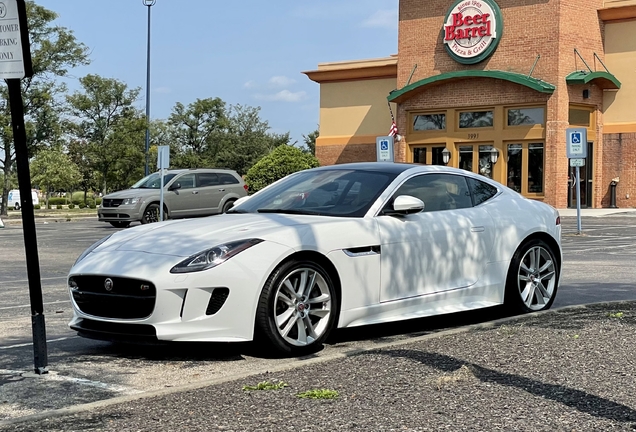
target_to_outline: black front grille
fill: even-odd
[[[153,342],[157,341],[156,332],[155,328],[151,325],[139,324],[128,324],[103,322],[86,319],[82,319],[70,327],[82,336],[102,340],[121,340],[142,341]]]
[[[210,299],[208,306],[206,310],[206,315],[213,315],[217,313],[221,308],[227,299],[229,294],[229,288],[215,288]]]
[[[122,204],[123,200],[124,199],[103,199],[102,204],[103,207],[118,207]]]
[[[154,309],[156,298],[156,288],[152,283],[142,280],[126,278],[101,276],[74,276],[69,281],[73,298],[79,309],[86,314],[99,317],[123,319],[139,319],[149,317]]]

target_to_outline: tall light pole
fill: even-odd
[[[150,133],[149,129],[150,125],[150,47],[151,25],[151,8],[156,2],[156,0],[142,0],[143,5],[147,7],[148,13],[147,36],[147,63],[146,86],[146,119],[145,150],[145,176],[149,176],[149,153]]]

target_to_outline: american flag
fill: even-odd
[[[396,124],[393,120],[389,131],[388,136],[394,136],[398,135],[398,129]]]
[[[398,134],[398,130],[390,103],[388,103],[388,107],[390,112],[392,123],[389,131],[388,136],[397,136]]]

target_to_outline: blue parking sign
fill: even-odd
[[[394,160],[393,150],[394,144],[394,140],[393,136],[384,136],[380,137],[376,137],[377,162],[393,162]]]
[[[386,151],[389,150],[389,144],[388,140],[382,140],[380,144],[380,147],[382,151]]]
[[[581,133],[579,132],[573,132],[571,136],[571,140],[573,144],[580,144],[581,142]]]

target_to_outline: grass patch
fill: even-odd
[[[297,397],[301,398],[310,399],[334,399],[339,397],[339,393],[335,390],[323,389],[313,389],[315,390],[310,390],[297,394]]]
[[[622,312],[612,312],[607,314],[607,316],[610,318],[617,319],[621,319],[624,317],[624,313]]]
[[[449,385],[454,384],[461,381],[465,381],[475,377],[473,372],[467,365],[462,365],[460,368],[449,374],[445,374],[437,379],[436,383],[437,388],[440,392],[445,386]]]
[[[267,381],[263,381],[254,386],[243,386],[243,390],[246,391],[270,390],[279,390],[289,386],[288,384],[282,381],[274,383]]]

